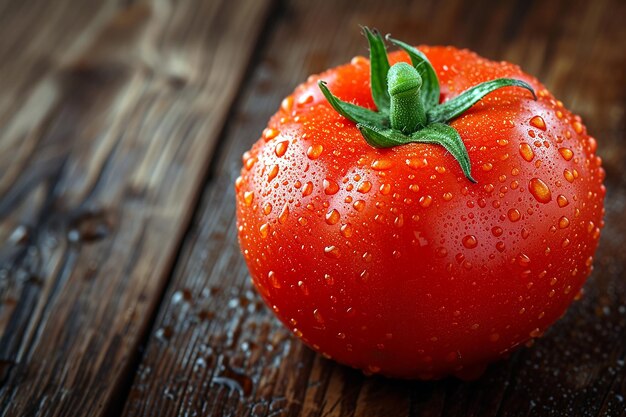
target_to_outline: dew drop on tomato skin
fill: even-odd
[[[244,202],[247,207],[251,206],[254,199],[254,192],[250,191],[246,191],[245,193],[244,191]]]
[[[510,221],[515,222],[519,221],[521,217],[521,213],[520,212],[518,209],[510,209],[507,214],[507,218],[508,217]]]
[[[544,131],[546,130],[546,125],[544,119],[540,116],[535,116],[530,119],[530,125]]]
[[[388,195],[391,191],[391,185],[387,183],[385,183],[380,186],[379,190],[382,195]]]
[[[559,148],[559,153],[560,153],[564,160],[569,161],[573,158],[573,152],[571,149],[567,148]]]
[[[277,175],[279,171],[279,166],[275,164],[269,169],[267,180],[269,184]]]
[[[270,271],[267,277],[270,284],[273,288],[277,289],[281,288],[281,285],[277,278],[276,274],[272,271]]]
[[[569,202],[565,196],[564,195],[560,195],[558,196],[557,197],[557,203],[560,208],[566,207],[569,203]]]
[[[471,235],[465,235],[467,236],[463,237],[462,242],[463,246],[469,249],[472,249],[477,247],[478,243],[477,239],[475,236]]]
[[[538,178],[532,178],[529,183],[529,190],[533,196],[537,201],[541,203],[546,204],[550,202],[552,198],[551,192],[547,184],[542,180]]]
[[[279,223],[284,224],[285,224],[288,218],[290,212],[289,211],[289,207],[287,203],[286,202],[278,216]]]
[[[305,197],[311,194],[313,190],[313,183],[309,181],[304,186],[302,190],[302,196]]]
[[[334,180],[330,179],[326,179],[323,181],[323,185],[324,193],[327,195],[332,195],[336,194],[339,190],[339,185]]]
[[[314,144],[316,145],[311,145],[307,150],[307,157],[312,160],[319,158],[323,151],[323,146],[318,144]]]
[[[520,154],[525,161],[530,162],[533,160],[534,156],[534,152],[531,147],[528,143],[522,142],[524,143],[521,143],[519,148]]]
[[[393,161],[388,159],[375,159],[371,164],[371,168],[375,170],[376,171],[382,171],[387,170],[393,167]]]
[[[324,252],[327,257],[331,258],[336,259],[340,258],[341,254],[339,249],[335,246],[328,246],[324,248]]]
[[[278,143],[277,143],[275,148],[275,152],[276,156],[281,157],[285,154],[287,150],[289,145],[288,141],[282,141]]]
[[[493,226],[495,227],[492,227],[491,231],[494,236],[497,237],[501,236],[503,232],[503,230],[502,228],[498,226]]]
[[[364,209],[366,204],[364,200],[356,200],[353,205],[354,209],[355,209],[360,212],[361,211]]]
[[[369,192],[372,187],[372,183],[368,181],[364,181],[357,187],[357,191],[364,194]]]
[[[353,235],[353,227],[348,223],[344,224],[343,224],[340,229],[341,233],[344,237],[349,238]]]
[[[326,221],[327,224],[332,225],[336,224],[340,219],[340,213],[335,209],[331,209],[331,210],[327,212],[325,217]]]

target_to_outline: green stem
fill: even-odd
[[[394,44],[407,52],[413,65],[400,62],[390,67],[383,38],[377,31],[363,28],[370,47],[370,83],[373,100],[377,108],[377,112],[350,102],[344,102],[332,94],[323,81],[319,81],[319,87],[331,106],[340,114],[356,124],[366,141],[372,146],[378,148],[387,148],[412,143],[424,143],[441,145],[457,160],[466,178],[472,182],[476,182],[471,174],[471,165],[468,151],[459,133],[446,123],[459,116],[488,94],[503,87],[521,87],[531,92],[534,99],[537,99],[532,86],[522,80],[505,78],[496,79],[479,84],[440,104],[440,87],[435,70],[424,54],[417,49],[403,42],[388,38]]]
[[[420,96],[420,89],[422,85],[422,79],[417,70],[412,66],[406,63],[397,63],[390,68],[387,78],[388,90],[390,98],[390,113],[389,115],[391,127],[406,134],[410,134],[425,126],[427,121],[426,114]]]

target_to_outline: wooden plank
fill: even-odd
[[[3,243],[0,255],[0,331],[0,410],[2,415],[98,415],[119,410],[142,341],[152,321],[210,163],[215,143],[235,98],[272,1],[247,2],[227,1],[169,3],[158,0],[128,5],[61,4],[69,10],[43,7],[40,15],[27,7],[4,5],[14,14],[0,20],[32,29],[39,23],[44,34],[22,39],[22,31],[5,31],[0,56],[12,56],[21,47],[26,55],[21,61],[45,59],[47,64],[40,72],[20,76],[19,67],[6,70],[22,87],[14,88],[3,78],[3,129],[0,134],[0,230]],[[82,16],[93,26],[71,24]],[[59,37],[65,23],[71,34]],[[95,18],[91,9],[104,10]],[[27,84],[39,80],[31,90]],[[54,43],[65,39],[61,47]]]
[[[623,71],[612,83],[606,79],[607,68],[624,68],[624,57],[613,46],[626,41],[626,34],[619,16],[624,14],[624,5],[618,1],[581,2],[489,2],[480,6],[460,1],[390,3],[338,1],[326,4],[299,0],[289,2],[276,21],[252,79],[245,86],[245,95],[231,121],[222,151],[185,244],[123,412],[128,416],[176,415],[303,416],[502,416],[551,415],[562,416],[625,415],[626,387],[626,300],[625,263],[621,248],[626,244],[626,227],[623,222],[626,180],[621,171],[624,159],[623,138],[625,92]],[[241,165],[240,156],[256,139],[282,98],[309,74],[346,61],[355,54],[365,54],[364,40],[358,33],[358,24],[374,25],[403,39],[433,44],[451,44],[468,47],[492,59],[510,59],[541,78],[566,105],[581,113],[590,130],[597,135],[607,171],[607,224],[586,296],[572,307],[565,317],[531,348],[518,351],[508,360],[492,365],[480,380],[466,382],[450,379],[434,382],[410,382],[371,378],[314,354],[283,329],[253,290],[237,246],[232,185]]]

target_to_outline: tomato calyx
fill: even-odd
[[[409,54],[412,65],[401,62],[390,66],[383,37],[375,30],[363,27],[370,49],[370,82],[373,101],[376,105],[377,111],[370,110],[341,100],[332,94],[323,80],[318,81],[319,87],[330,105],[340,114],[356,124],[367,143],[376,148],[385,148],[403,145],[409,143],[428,143],[442,146],[455,157],[468,181],[476,183],[471,174],[471,162],[465,145],[458,132],[446,123],[461,115],[488,94],[502,87],[521,87],[529,91],[536,101],[536,95],[532,87],[524,81],[508,78],[501,78],[485,82],[472,87],[444,103],[439,103],[440,88],[438,79],[434,68],[422,52],[406,43],[394,39],[387,35],[386,39]]]

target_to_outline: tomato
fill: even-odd
[[[580,118],[566,109],[543,85],[511,63],[489,61],[466,49],[422,46],[418,48],[429,60],[441,88],[434,104],[447,103],[472,86],[501,77],[523,81],[537,93],[537,100],[524,88],[507,87],[493,91],[447,124],[460,135],[471,165],[471,175],[465,173],[457,154],[438,143],[409,143],[387,147],[370,146],[356,124],[336,111],[318,87],[319,80],[337,98],[373,111],[377,109],[370,80],[370,60],[357,56],[350,63],[311,77],[283,101],[259,140],[243,157],[243,168],[236,182],[238,237],[253,282],[267,304],[295,335],[326,357],[365,371],[394,377],[429,379],[451,375],[465,377],[479,374],[487,363],[507,355],[512,349],[540,335],[565,312],[590,273],[603,221],[604,173],[596,149],[596,140],[589,135]],[[388,54],[389,64],[413,62],[403,50]]]

